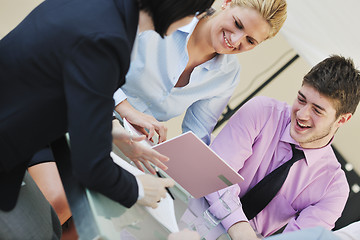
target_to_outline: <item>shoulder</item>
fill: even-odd
[[[132,44],[127,38],[127,37],[117,32],[113,33],[109,32],[98,32],[90,34],[84,36],[80,36],[73,44],[73,45],[67,54],[66,59],[70,62],[95,63],[100,64],[98,68],[105,67],[104,69],[122,69],[126,72],[129,66],[130,60],[130,56],[132,48]],[[82,68],[87,66],[83,65]]]
[[[117,33],[95,33],[80,37],[74,44],[65,54],[63,64],[64,79],[66,79],[68,83],[72,83],[81,81],[88,84],[94,88],[106,91],[106,94],[113,93],[114,90],[118,85],[123,83],[123,79],[129,68],[131,52],[131,43],[128,42],[126,38]],[[86,75],[81,74],[86,72]],[[99,81],[100,78],[104,81]]]
[[[267,126],[276,126],[280,124],[287,124],[290,118],[289,106],[288,104],[269,97],[263,96],[256,96],[244,104],[233,116],[230,120],[235,124],[240,121],[249,124],[253,124],[257,129],[261,129]]]
[[[329,144],[321,148],[309,149],[304,149],[304,151],[306,155],[309,160],[309,164],[314,164],[317,168],[319,165],[323,165],[322,170],[323,171],[327,172],[332,175],[336,172],[344,172],[341,170],[341,166],[334,151],[333,147]]]
[[[322,178],[324,182],[324,186],[326,186],[325,181],[328,185],[327,188],[331,189],[335,189],[339,196],[342,194],[347,197],[349,188],[345,173],[342,169],[340,164],[334,151],[330,144],[322,148],[316,149],[304,149],[305,156],[306,156],[310,171],[318,177],[318,181],[321,181]]]
[[[256,108],[256,111],[263,110],[265,110],[273,112],[278,112],[287,111],[289,107],[289,105],[285,102],[280,101],[270,97],[264,96],[257,96],[251,99],[247,102],[245,104],[247,108]]]
[[[326,168],[326,170],[330,176],[333,176],[338,178],[345,182],[347,182],[346,178],[345,173],[341,168],[341,165],[335,152],[332,146],[329,143],[324,149],[324,151],[319,153],[320,154],[322,153],[321,159],[322,159]]]
[[[169,60],[177,59],[181,57],[187,55],[185,54],[186,44],[186,34],[180,31],[176,31],[169,36],[162,38],[155,31],[151,30],[147,30],[138,34],[136,39],[137,43],[136,51],[140,54],[144,54],[147,58],[147,55],[159,57],[164,58],[170,58]]]
[[[161,38],[159,34],[152,30],[147,30],[142,32],[141,32],[137,34],[137,40],[139,41],[143,41],[145,43],[149,44],[149,42],[154,41],[158,41],[162,40],[169,39],[169,37]]]
[[[95,32],[84,35],[80,35],[74,42],[72,49],[78,52],[84,52],[84,54],[92,52],[104,53],[109,54],[109,56],[115,55],[122,56],[130,56],[132,45],[128,38],[119,32]],[[95,60],[97,59],[92,59]]]

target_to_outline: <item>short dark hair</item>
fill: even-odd
[[[334,106],[336,110],[336,117],[338,117],[342,114],[350,113],[354,114],[355,111],[360,100],[360,72],[355,67],[352,59],[343,57],[338,55],[332,55],[313,67],[308,74],[306,74],[303,80],[303,84],[307,84],[315,88],[318,92],[334,101]]]
[[[189,16],[194,15],[198,12],[201,13],[210,8],[214,1],[215,0],[138,0],[140,9],[145,11],[152,17],[155,31],[162,37],[165,35],[170,25],[176,21]]]

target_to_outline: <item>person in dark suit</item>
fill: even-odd
[[[112,96],[115,90],[124,84],[124,78],[129,66],[131,51],[139,23],[139,30],[153,29],[162,36],[169,34],[184,19],[211,6],[214,0],[190,0],[184,1],[165,0],[46,0],[36,8],[13,30],[0,41],[0,191],[3,195],[0,199],[0,214],[13,210],[16,205],[25,170],[30,159],[41,148],[69,132],[73,173],[84,186],[99,192],[127,207],[131,206],[138,201],[140,191],[139,184],[143,186],[144,195],[139,201],[144,205],[156,207],[159,199],[166,194],[165,187],[173,185],[171,179],[158,179],[149,175],[145,175],[136,178],[126,171],[114,164],[109,154],[112,146],[112,115],[114,104]],[[34,207],[33,213],[34,223],[37,215]],[[0,229],[0,239],[9,235],[3,235]],[[16,234],[10,230],[6,234]],[[124,144],[130,140],[125,138]]]

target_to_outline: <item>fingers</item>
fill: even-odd
[[[151,165],[148,163],[150,162],[154,164],[156,166],[164,171],[166,171],[168,168],[165,164],[160,161],[156,159],[146,159],[148,160],[143,160],[142,162],[149,171],[154,174],[156,172],[152,172],[151,168],[152,169],[153,169]]]
[[[155,169],[151,166],[149,162],[145,160],[142,161],[143,164],[150,173],[155,174],[156,174],[156,173]]]
[[[163,155],[159,153],[153,149],[149,149],[149,151],[148,152],[144,152],[144,157],[146,160],[151,162],[156,166],[165,171],[166,170],[169,168],[162,162],[166,162],[170,159],[164,155]]]
[[[159,143],[163,142],[166,140],[167,136],[167,128],[164,124],[159,122],[155,120],[151,125],[147,125],[146,127],[148,130],[147,138],[150,140],[155,136],[155,131],[159,136]]]
[[[153,126],[149,127],[151,128],[148,128],[149,131],[148,136],[148,140],[151,140],[155,134],[155,130]]]
[[[163,178],[160,180],[163,180],[164,187],[173,187],[175,185],[175,181],[173,179],[167,178]],[[165,193],[165,198],[166,196],[166,191]]]
[[[166,171],[168,168],[165,164],[159,161],[151,161],[153,164],[164,171]]]
[[[144,135],[140,135],[142,136],[131,136],[132,141],[139,142],[140,142],[146,139],[146,136]]]
[[[151,204],[150,203],[150,207],[154,209],[156,209],[158,207],[158,203],[156,202],[155,202]],[[159,202],[160,202],[160,201],[159,200]]]
[[[147,137],[149,133],[144,129],[146,128],[133,124],[132,124],[134,128]]]
[[[164,125],[164,124],[158,121],[152,116],[141,112],[133,108],[127,100],[124,100],[124,101],[116,106],[116,111],[123,117],[127,119],[129,123],[130,123],[138,130],[147,136],[150,141],[155,134],[155,132],[157,132],[159,136],[159,142],[162,142],[166,140],[167,130],[167,129]],[[145,128],[149,129],[149,133],[146,133]]]
[[[160,196],[159,200],[167,198],[166,197],[167,192],[165,188],[163,187],[160,192]]]
[[[155,131],[158,133],[159,137],[159,143],[164,141],[166,140],[167,132],[167,127],[162,123],[158,121],[153,117],[148,115],[147,117],[149,118],[146,123],[144,127],[145,127],[149,130],[148,139],[150,140],[155,135]]]
[[[149,140],[151,140],[154,136],[156,131],[157,134],[158,132],[159,138],[159,142],[162,142],[166,140],[167,131],[167,127],[162,123],[158,121],[153,117],[145,114],[144,115],[143,113],[142,118],[132,119],[131,121],[127,119],[136,129],[145,135],[146,135]],[[145,130],[147,128],[148,132]]]
[[[155,150],[149,147],[139,144],[141,143],[136,143],[136,144],[138,148],[132,152],[134,153],[136,151],[137,153],[131,158],[130,159],[134,161],[141,161],[148,170],[153,174],[155,174],[155,171],[151,166],[149,162],[153,163],[156,166],[165,171],[169,168],[162,162],[166,162],[170,159],[164,155],[161,154]]]
[[[166,156],[160,153],[153,149],[150,150],[154,151],[152,154],[153,158],[157,159],[159,162],[159,164],[162,164],[162,162],[166,162],[169,161],[169,157]],[[164,169],[165,170],[168,168]]]
[[[133,161],[137,168],[143,172],[145,172],[143,167],[141,163],[139,163],[141,162],[137,160],[133,160]]]
[[[156,166],[165,171],[169,168],[162,162],[158,159],[151,156],[152,157],[150,157],[145,154],[141,157],[131,158],[131,159],[140,170],[143,171],[143,168],[141,164],[141,162],[150,173],[154,174],[156,173],[155,169],[151,166],[150,162],[154,164]],[[168,159],[166,156],[165,159],[162,159],[167,161]],[[153,151],[155,151],[154,149]]]
[[[159,143],[166,141],[167,135],[167,127],[165,125],[161,124],[162,126],[162,127],[157,129],[157,132],[159,136]]]
[[[148,120],[143,122],[139,127],[142,127],[141,132],[148,136],[147,137],[150,141],[155,135],[155,131],[159,136],[159,143],[160,143],[166,140],[167,134],[167,127],[162,123],[156,120],[155,118],[151,117],[152,118]],[[148,129],[148,132],[146,132],[144,128]]]
[[[165,198],[166,196],[166,191],[165,187],[170,187],[174,185],[174,181],[171,179],[164,178],[159,178],[152,176],[148,174],[143,174],[145,175],[139,175],[135,177],[140,180],[143,186],[144,192],[144,197],[138,201],[139,203],[140,204],[154,208],[158,207],[158,202],[161,198]]]

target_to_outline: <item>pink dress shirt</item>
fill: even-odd
[[[290,137],[290,127],[291,105],[266,97],[255,97],[236,112],[216,138],[211,146],[214,151],[219,155],[244,177],[245,181],[230,187],[231,191],[241,197],[268,174],[282,164],[290,159],[292,155],[290,143],[296,144],[297,148],[304,150],[305,158],[298,161],[293,165],[286,180],[278,193],[274,198],[250,223],[255,230],[264,236],[270,235],[286,225],[285,232],[311,227],[322,226],[328,229],[333,228],[336,221],[341,215],[348,197],[349,189],[345,174],[335,156],[330,144],[318,149],[303,149]],[[226,230],[238,221],[248,221],[242,209],[239,208],[221,222]],[[223,190],[205,196],[210,205],[220,196]]]

